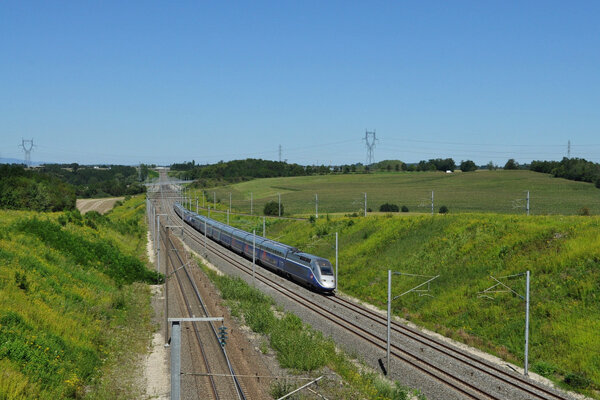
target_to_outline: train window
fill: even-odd
[[[329,261],[325,260],[316,260],[315,262],[317,266],[321,269],[321,274],[324,275],[333,275],[333,270],[331,265]]]
[[[298,257],[303,261],[309,263],[310,263],[311,260],[309,258],[302,256]]]

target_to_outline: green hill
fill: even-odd
[[[127,201],[106,216],[89,212],[84,218],[76,211],[64,213],[42,213],[11,211],[0,211],[0,399],[16,399],[97,398],[123,398],[128,392],[122,390],[126,383],[122,376],[110,378],[110,370],[120,365],[127,367],[126,355],[133,351],[144,352],[149,330],[149,295],[147,286],[135,282],[156,282],[158,278],[140,259],[145,250],[146,239],[143,218],[145,211],[143,197]]]
[[[434,191],[434,207],[436,211],[443,205],[447,206],[450,212],[486,212],[516,214],[525,214],[527,191],[530,191],[530,210],[533,215],[555,214],[574,215],[587,211],[592,214],[600,214],[600,190],[590,183],[572,181],[526,170],[492,171],[481,170],[467,173],[457,172],[450,174],[442,172],[397,172],[366,174],[343,174],[259,179],[205,190],[207,201],[212,202],[214,192],[223,205],[228,206],[230,192],[232,196],[233,209],[246,213],[250,211],[250,196],[252,192],[255,213],[263,208],[266,202],[276,200],[279,192],[287,215],[315,214],[315,193],[319,196],[319,214],[361,212],[364,208],[364,193],[367,193],[368,207],[375,211],[381,204],[388,203],[407,206],[410,212],[429,213],[431,209],[431,192]],[[191,193],[200,198],[199,203],[202,207],[202,190]]]
[[[498,277],[531,271],[530,369],[548,377],[571,389],[576,389],[599,398],[600,380],[600,283],[600,217],[560,216],[521,216],[494,214],[473,214],[393,217],[389,214],[364,218],[334,217],[321,218],[313,223],[301,221],[267,220],[267,235],[311,253],[327,257],[334,262],[334,233],[339,232],[340,256],[339,287],[344,292],[386,309],[387,269],[423,275],[441,275],[431,286],[433,297],[410,295],[397,299],[393,304],[394,313],[424,326],[522,365],[524,348],[524,302],[511,294],[495,295],[493,299],[478,296],[479,292],[493,285],[490,275]],[[234,217],[232,223],[244,229],[262,231],[262,218]],[[393,293],[397,295],[423,281],[413,278],[394,276]],[[523,294],[525,290],[524,277],[505,281]],[[224,215],[212,214],[222,219]]]

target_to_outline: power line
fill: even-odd
[[[537,148],[542,147],[552,147],[559,148],[565,145],[555,144],[517,144],[495,143],[483,143],[461,142],[456,142],[434,141],[414,139],[398,138],[400,139],[392,138],[387,138],[386,141],[399,142],[409,142],[426,143],[435,144],[454,145],[493,146],[521,147],[533,147]],[[590,146],[598,146],[596,145],[587,145]]]

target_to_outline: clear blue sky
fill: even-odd
[[[305,1],[254,1],[243,2],[55,1],[0,1],[0,157],[23,158],[18,146],[22,138],[35,140],[32,160],[89,163],[169,163],[195,159],[199,163],[252,157],[278,160],[278,145],[282,146],[282,159],[303,164],[365,162],[364,130],[377,130],[375,161],[398,159],[408,162],[441,157],[504,164],[509,157],[525,163],[535,159],[560,159],[567,154],[567,142],[571,140],[571,155],[600,162],[600,1]]]

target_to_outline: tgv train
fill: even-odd
[[[255,236],[255,259],[265,267],[274,271],[292,280],[305,285],[319,292],[330,293],[335,289],[335,280],[331,264],[328,260],[306,253],[301,252],[296,248],[259,236]],[[175,203],[174,208],[177,215],[199,232],[207,236],[222,245],[252,260],[253,234],[206,217],[185,209],[180,203]]]

